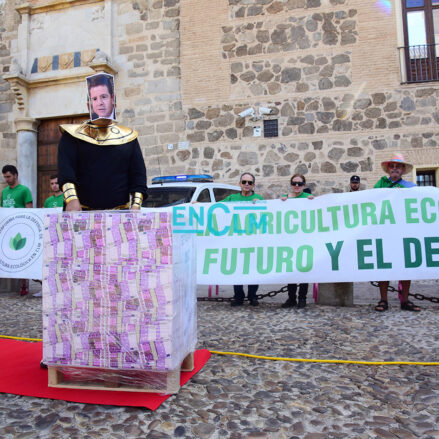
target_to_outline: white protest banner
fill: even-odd
[[[328,194],[311,200],[299,199],[259,201],[255,203],[204,203],[174,206],[163,210],[173,210],[173,233],[197,233],[197,283],[202,284],[268,284],[367,281],[374,280],[435,279],[439,277],[439,189],[430,187],[406,189],[380,189],[341,194]],[[8,277],[41,279],[42,227],[44,214],[52,213],[58,209],[0,209],[0,277]]]
[[[202,284],[268,284],[365,281],[377,280],[432,279],[439,278],[439,189],[431,187],[408,189],[382,189],[340,194],[328,194],[311,200],[298,199],[259,201],[255,203],[225,203],[185,205],[173,207],[173,228],[175,233],[197,233],[197,283]]]
[[[61,208],[41,209],[15,208],[0,208],[0,277],[7,278],[32,279],[42,279],[42,273],[43,228],[43,218],[45,214],[54,213],[62,210]]]

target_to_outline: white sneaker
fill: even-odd
[[[33,297],[42,297],[42,290],[39,290],[37,293],[33,294]]]

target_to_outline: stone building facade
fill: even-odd
[[[0,162],[18,164],[22,182],[36,190],[38,175],[38,128],[43,121],[86,115],[85,77],[98,71],[114,73],[116,80],[118,121],[138,131],[149,177],[182,173],[209,173],[221,182],[236,183],[242,170],[256,174],[257,190],[268,198],[275,198],[288,189],[289,177],[296,172],[303,173],[315,194],[346,191],[351,174],[361,175],[364,188],[370,188],[382,174],[380,163],[398,151],[416,166],[407,179],[415,180],[419,170],[433,170],[439,182],[439,137],[438,82],[405,83],[398,47],[403,46],[402,1],[324,0],[32,0],[23,5],[21,0],[0,0]],[[277,137],[264,137],[269,131],[268,124],[277,124]],[[253,110],[253,115],[240,117],[244,110]],[[270,109],[270,114],[260,114],[260,108]]]

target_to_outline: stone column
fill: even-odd
[[[19,183],[28,187],[31,191],[33,199],[33,206],[36,207],[37,195],[37,129],[39,122],[32,118],[24,117],[15,119],[15,124],[17,135],[17,166],[19,174]]]

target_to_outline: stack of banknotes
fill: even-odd
[[[48,365],[114,369],[167,371],[178,368],[185,356],[194,350],[197,341],[196,324],[196,270],[194,238],[190,235],[172,233],[172,214],[161,212],[154,213],[121,211],[53,213],[45,217],[43,263],[43,359]]]

